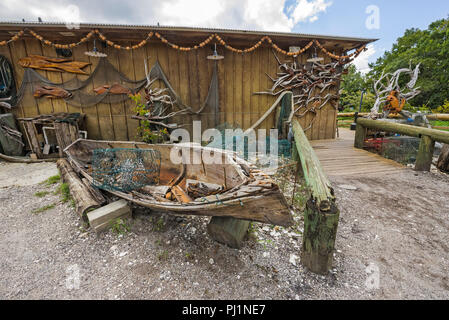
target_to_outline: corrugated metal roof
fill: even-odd
[[[107,29],[140,30],[153,30],[164,31],[162,30],[173,31],[208,32],[246,35],[264,35],[284,37],[304,38],[309,39],[309,38],[329,40],[347,41],[349,42],[368,43],[376,41],[379,39],[353,37],[326,35],[282,32],[247,30],[216,28],[189,27],[173,26],[136,25],[128,24],[112,24],[90,23],[81,23],[80,28],[86,29],[90,28],[92,29],[96,28]],[[21,22],[9,21],[1,22],[0,20],[0,27],[50,27],[65,27],[66,23],[60,22]]]

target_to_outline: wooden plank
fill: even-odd
[[[235,116],[234,111],[234,83],[233,79],[234,75],[234,61],[235,53],[228,51],[224,60],[225,67],[224,65],[225,80],[224,89],[226,97],[225,100],[225,105],[223,106],[224,114],[225,114],[224,121],[228,124],[233,124]]]
[[[209,70],[213,70],[208,67],[214,63],[206,59],[206,55],[207,56],[205,47],[196,51],[198,62],[198,76],[200,97],[201,105],[206,101],[212,74]],[[206,107],[200,115],[199,119],[201,120],[202,124],[202,130],[209,127],[209,113],[211,112],[210,108]]]
[[[234,97],[235,119],[235,126],[238,127],[243,128],[243,88],[242,84],[243,80],[243,55],[236,53],[235,56],[235,77],[234,81],[235,85],[234,84],[235,93]]]
[[[128,109],[127,105],[132,102],[129,98],[123,102],[118,104],[111,104],[111,108],[113,116],[114,129],[116,140],[125,141],[130,140],[128,133],[128,124],[127,117]],[[113,63],[116,68],[129,79],[134,79],[133,54],[132,50],[115,50],[117,53],[116,59],[117,65]],[[130,42],[126,42],[122,45],[128,46],[132,46],[134,44]],[[111,63],[113,61],[111,56]],[[129,86],[131,84],[124,84]]]
[[[9,44],[11,55],[13,67],[15,71],[15,75],[17,79],[17,83],[21,84],[23,80],[24,68],[19,65],[18,60],[22,58],[27,56],[24,40],[19,40]],[[29,85],[29,91],[25,92],[24,96],[20,104],[21,113],[23,117],[33,117],[39,114],[38,106]]]
[[[177,51],[167,48],[163,48],[166,50],[168,57],[168,69],[163,71],[166,72],[168,78],[171,84],[175,91],[179,94],[179,78],[180,80],[179,68],[178,63],[179,65],[179,59]],[[181,116],[173,118],[173,122],[176,123],[184,123],[184,116]]]
[[[248,129],[251,125],[251,78],[252,74],[251,65],[251,59],[250,54],[243,54],[242,81],[242,96],[243,128],[244,130]]]
[[[53,113],[54,109],[51,100],[53,100],[44,97],[39,98],[35,98],[37,106],[37,110],[38,114],[49,114]],[[41,44],[39,40],[35,39],[29,39],[25,42],[27,55],[43,55]],[[48,73],[54,73],[50,71],[36,70],[40,75],[48,79]]]
[[[146,46],[132,51],[132,58],[133,74],[131,79],[135,80],[144,79],[146,75],[145,74],[145,65],[144,61],[147,59]],[[130,117],[136,114],[135,110],[136,106],[134,102],[130,100],[126,101],[127,118],[128,138],[132,141],[141,141],[140,135],[138,133],[139,121]],[[148,73],[150,70],[152,65],[148,64]],[[141,90],[140,94],[144,97],[144,90]]]
[[[115,138],[110,104],[106,103],[98,103],[96,106],[97,110],[100,136],[100,139],[105,140],[114,140],[114,136]],[[92,63],[91,68],[91,72],[94,70],[99,61],[99,58],[92,57],[86,56],[91,63]],[[93,81],[93,88],[96,88],[100,86],[105,85],[105,83],[96,83],[99,81]],[[93,50],[93,43],[88,42],[87,45],[87,51]],[[108,54],[113,49],[105,50]],[[93,94],[93,90],[89,93]]]
[[[80,112],[86,115],[85,118],[84,125],[88,133],[88,137],[94,139],[101,139],[100,123],[98,109],[98,105],[89,106],[78,108],[71,106],[67,103],[67,111],[72,112]],[[85,43],[72,49],[72,56],[74,60],[78,61],[87,62],[91,62],[89,58],[84,52],[89,51],[87,43]],[[90,84],[82,91],[88,94],[93,94],[94,84]],[[62,80],[67,81],[74,76],[67,73],[62,73]],[[94,71],[94,66],[91,65],[83,69],[90,74]],[[85,81],[89,76],[83,75],[76,75],[77,79],[81,81]]]
[[[260,52],[261,51],[257,50],[250,54],[251,60],[251,75],[250,73],[251,78],[250,83],[251,81],[250,102],[250,125],[256,122],[260,118],[259,113],[260,95],[254,95],[255,92],[262,91],[260,87],[259,88],[260,82]]]
[[[265,73],[269,74],[270,70],[269,69],[269,65],[268,61],[269,57],[269,52],[266,47],[262,47],[259,52],[260,56],[259,63],[260,67],[259,76],[259,91],[263,91],[267,90],[270,86],[270,80]],[[258,95],[258,119],[267,111],[269,107],[268,102],[268,95]],[[259,129],[267,129],[266,124],[266,119],[259,127]],[[269,134],[267,131],[267,135]]]
[[[52,112],[56,113],[63,112],[68,112],[67,106],[64,100],[62,99],[52,99],[52,104],[53,108]],[[63,82],[62,75],[62,73],[58,72],[47,72],[46,78],[54,83],[58,83],[58,84]],[[44,45],[42,45],[42,54],[43,56],[52,57],[56,57],[57,55],[54,48],[50,46]]]

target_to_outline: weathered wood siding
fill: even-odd
[[[278,71],[276,62],[271,47],[262,47],[249,54],[244,55],[224,50],[219,46],[219,53],[224,55],[226,59],[218,61],[220,114],[219,118],[221,123],[226,123],[246,129],[256,122],[275,101],[274,97],[263,95],[252,95],[258,91],[264,91],[272,86],[272,82],[265,74],[275,76]],[[158,41],[152,42],[144,47],[133,51],[118,50],[110,47],[103,50],[108,54],[107,59],[119,70],[132,80],[145,78],[144,59],[147,59],[150,67],[158,59],[171,84],[185,102],[197,110],[206,99],[215,61],[206,60],[207,55],[211,54],[209,47],[189,52],[181,52],[170,48]],[[14,112],[17,117],[27,117],[56,112],[80,112],[86,114],[87,129],[89,137],[95,139],[120,140],[138,140],[137,133],[138,121],[130,118],[134,113],[132,100],[117,104],[101,103],[93,107],[79,108],[68,105],[63,100],[42,98],[36,99],[27,97]],[[33,54],[56,57],[55,49],[45,46],[35,39],[25,39],[0,47],[0,53],[12,61],[18,89],[22,81],[24,70],[17,62],[20,58]],[[335,138],[337,112],[330,104],[318,112],[312,128],[306,131],[307,137],[312,140]],[[189,125],[185,128],[191,128],[192,120],[202,120],[202,130],[214,127],[214,112],[206,108],[201,115],[178,116],[175,121]],[[84,52],[92,49],[93,43],[89,42],[73,48],[73,60],[93,63],[84,70],[92,73],[99,59],[86,56]],[[53,82],[66,81],[74,77],[84,80],[88,76],[46,71],[38,71]],[[261,124],[260,129],[269,129],[274,127],[274,113]],[[309,113],[299,120],[301,125],[305,129],[312,120],[313,115]],[[300,62],[305,62],[307,55],[299,56]],[[104,83],[95,83],[92,88],[99,86]],[[131,45],[122,41],[121,45]]]

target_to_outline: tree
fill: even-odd
[[[375,96],[368,80],[366,76],[359,72],[353,64],[348,67],[348,73],[342,76],[342,80],[340,94],[340,109],[345,112],[358,111],[358,107],[359,108],[362,91],[365,91],[362,107],[362,112],[367,112],[371,109],[373,104],[375,100]]]
[[[432,23],[426,30],[414,29],[416,28],[408,29],[402,37],[398,38],[391,51],[387,52],[374,63],[369,65],[372,69],[368,75],[368,82],[372,83],[381,76],[382,72],[393,72],[398,69],[408,67],[412,64],[412,68],[420,62],[420,75],[417,84],[421,91],[419,95],[409,102],[416,108],[426,105],[432,109],[435,109],[444,104],[449,97],[449,60],[449,19],[442,19]],[[400,79],[400,85],[404,86],[409,79]]]

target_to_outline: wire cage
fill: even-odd
[[[405,165],[415,163],[419,147],[420,139],[411,137],[401,136],[391,136],[387,137],[371,138],[365,141],[364,148],[372,152],[377,153],[385,158],[390,159]]]
[[[159,182],[161,162],[161,155],[159,151],[151,149],[113,148],[115,149],[97,149],[93,150],[92,163],[92,170],[93,184],[98,188],[108,190],[127,192],[140,189],[144,186],[158,184]]]

